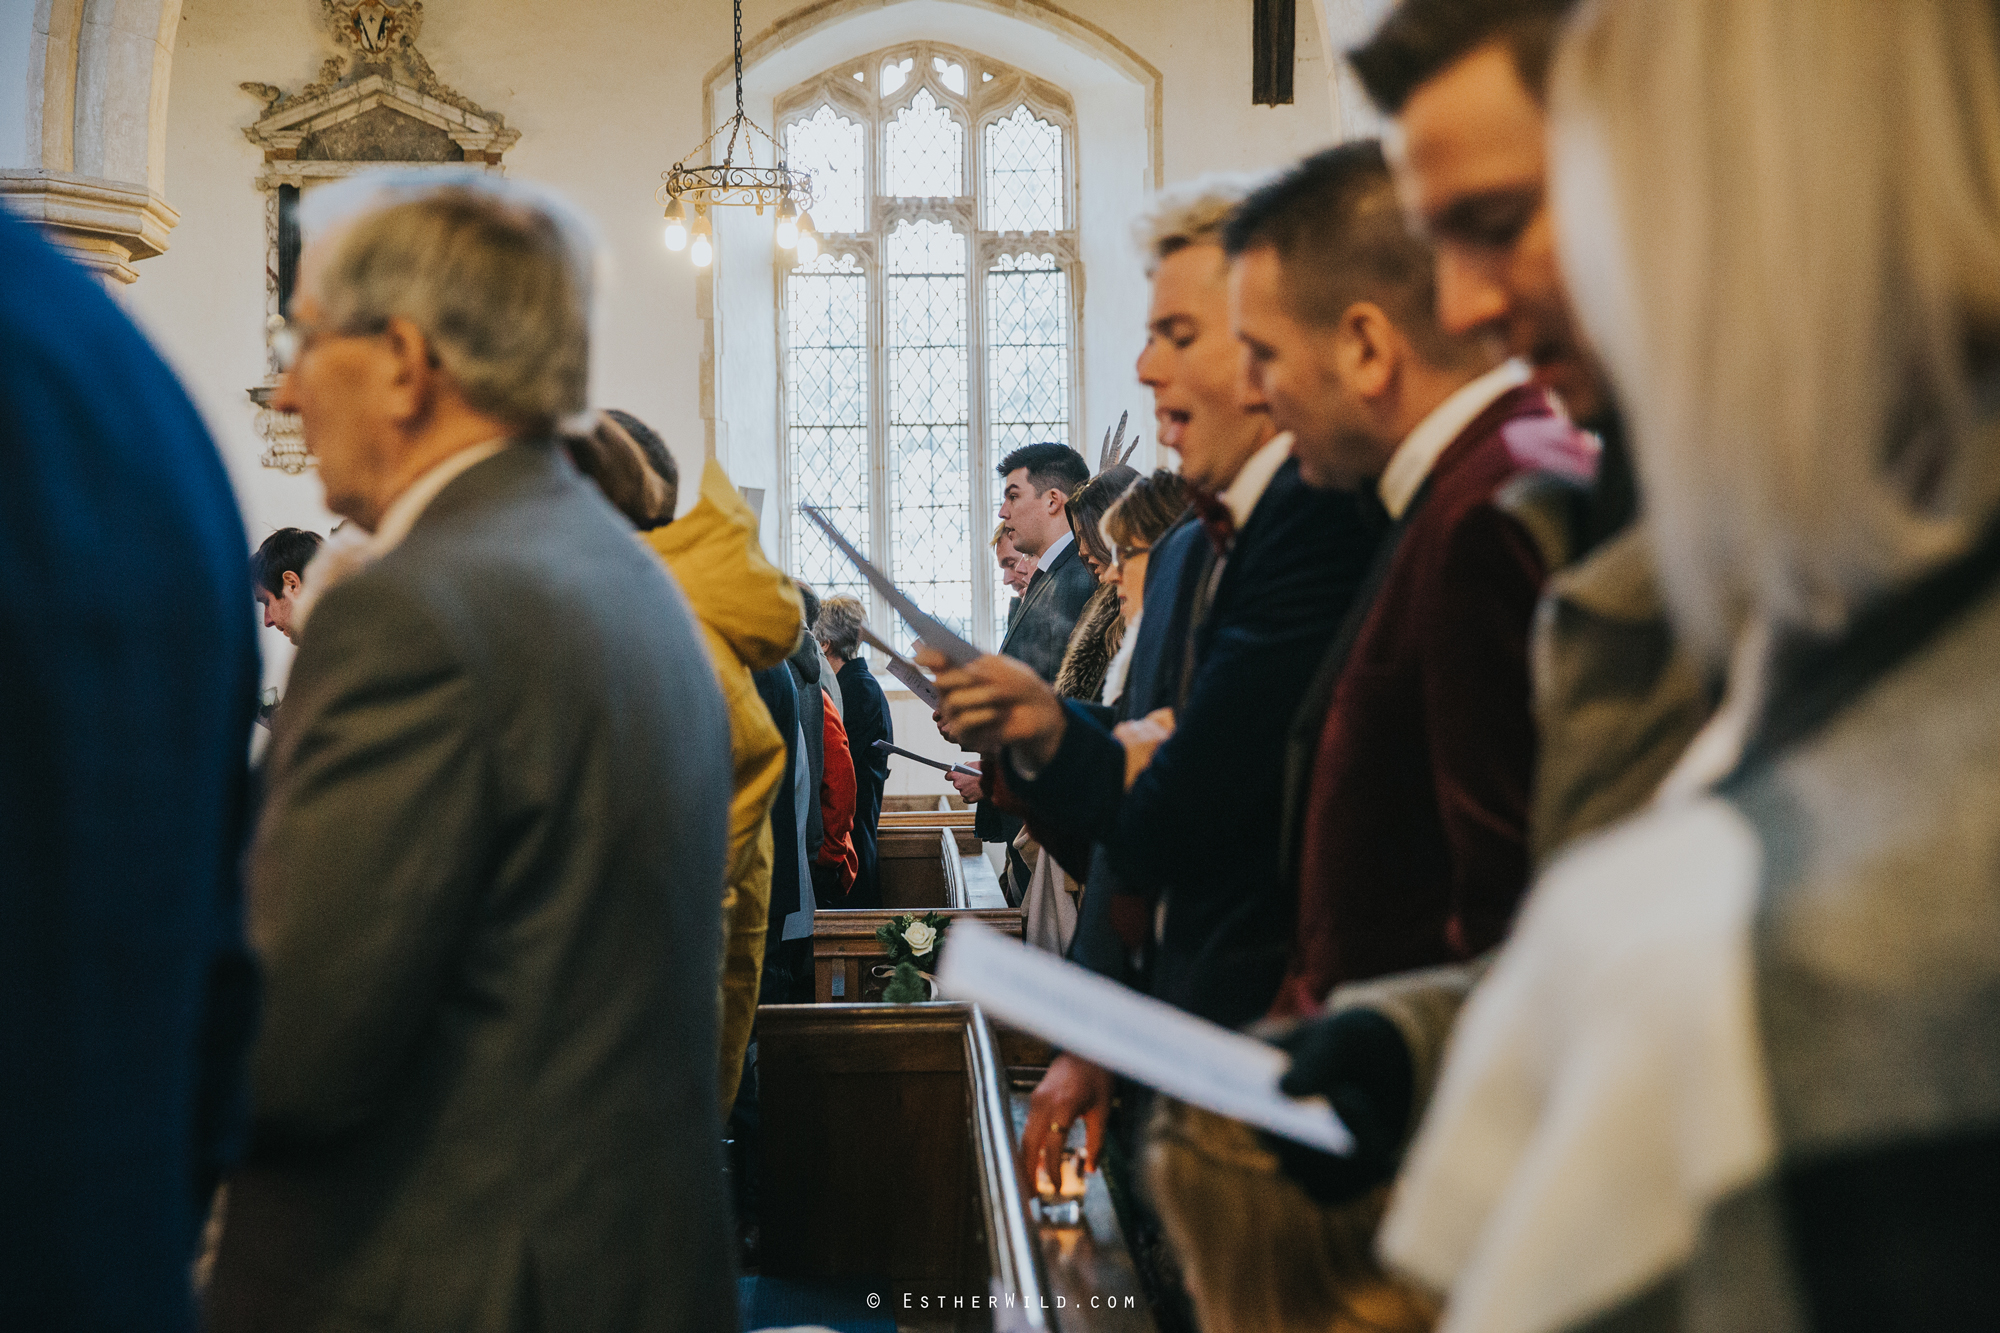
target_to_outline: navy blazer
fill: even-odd
[[[0,643],[0,1020],[0,1329],[191,1329],[196,1325],[189,1275],[209,1197],[242,1127],[243,1066],[255,1007],[255,972],[243,940],[239,865],[246,831],[246,759],[259,675],[246,534],[220,457],[176,378],[98,283],[0,207]]]
[[[1101,841],[1109,866],[1126,885],[1155,886],[1167,909],[1151,987],[1159,997],[1213,1021],[1237,1026],[1264,1013],[1279,984],[1295,922],[1296,894],[1277,869],[1283,762],[1286,727],[1362,579],[1381,526],[1354,494],[1311,491],[1290,459],[1275,476],[1233,544],[1207,618],[1191,639],[1195,662],[1189,698],[1177,711],[1177,729],[1128,793],[1124,788],[1124,750],[1093,710],[1067,703],[1070,725],[1057,755],[1033,782],[1008,775],[1023,798],[1069,830]],[[1132,717],[1175,702],[1194,595],[1211,570],[1204,529],[1191,525],[1175,536],[1157,573],[1150,569],[1141,644],[1158,648],[1128,711]]]

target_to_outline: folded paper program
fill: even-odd
[[[963,666],[982,655],[980,650],[923,610],[862,554],[816,506],[801,504],[800,509],[856,567],[906,621],[925,645],[943,654],[953,666]]]
[[[975,1002],[992,1016],[1040,1036],[1058,1047],[1180,1100],[1330,1153],[1348,1155],[1355,1147],[1349,1131],[1323,1098],[1294,1099],[1277,1091],[1290,1057],[1276,1047],[1194,1016],[1046,953],[1017,944],[972,921],[961,921],[953,927],[937,978],[944,997]]]

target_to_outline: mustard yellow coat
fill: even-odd
[[[704,466],[698,502],[687,514],[643,535],[676,578],[702,627],[729,712],[734,771],[729,850],[722,909],[724,932],[720,997],[719,1093],[725,1119],[735,1099],[755,1014],[764,952],[772,874],[772,838],[768,815],[785,771],[786,746],[756,690],[751,673],[785,662],[803,635],[803,604],[793,582],[766,558],[759,543],[756,518],[719,465],[711,459]]]

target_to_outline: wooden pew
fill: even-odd
[[[884,794],[881,810],[883,814],[912,812],[933,813],[949,809],[949,798],[942,794],[915,795],[905,794]]]
[[[776,1279],[880,1291],[884,1315],[923,1328],[1042,1330],[1046,1333],[1152,1333],[1154,1326],[1100,1179],[1094,1178],[1081,1229],[1044,1228],[1034,1220],[1014,1166],[1020,1108],[1008,1066],[1021,1058],[972,1005],[940,1004],[767,1006],[759,1010],[762,1256],[760,1273]]]
[[[968,811],[936,811],[882,812],[878,827],[882,833],[938,828],[948,829],[952,831],[961,855],[979,853],[982,847],[974,830],[975,812]]]
[[[878,834],[878,868],[883,907],[906,911],[938,910],[968,906],[960,853],[952,832],[938,825],[899,828],[884,824]]]
[[[876,936],[877,928],[901,912],[901,910],[826,910],[814,914],[813,947],[816,1003],[878,1001],[887,979],[871,976],[872,968],[887,961],[887,949]],[[953,909],[940,913],[951,919],[971,918],[1018,939],[1024,937],[1024,912],[1017,908],[981,910]]]

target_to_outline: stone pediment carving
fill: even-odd
[[[382,165],[465,163],[498,173],[502,155],[519,137],[519,131],[442,82],[416,45],[423,17],[423,0],[320,0],[338,54],[324,59],[317,79],[289,94],[267,83],[245,83],[240,86],[263,104],[263,114],[243,131],[264,153],[264,166],[255,183],[266,195],[265,257],[267,322],[282,315],[296,279],[301,241],[296,215],[303,190]],[[267,356],[262,383],[247,390],[257,409],[255,428],[267,443],[263,465],[296,475],[311,464],[297,418],[268,406],[279,374],[275,359]]]
[[[264,150],[266,161],[447,162],[495,163],[520,136],[499,114],[486,110],[441,82],[415,44],[423,15],[422,0],[321,0],[332,34],[345,53],[326,59],[317,80],[289,95],[268,84],[246,83],[242,88],[266,102],[265,114],[245,129],[246,138]]]

